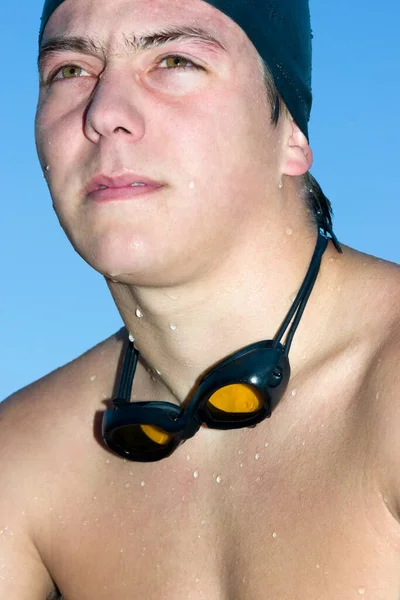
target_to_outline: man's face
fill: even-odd
[[[82,257],[98,271],[116,280],[145,285],[169,285],[202,275],[214,268],[246,240],[261,231],[260,226],[269,216],[269,197],[279,184],[280,128],[273,129],[254,47],[236,23],[207,3],[198,0],[66,0],[52,16],[45,30],[42,46],[54,38],[90,38],[100,48],[89,53],[75,43],[44,55],[36,126],[37,147],[42,165],[50,167],[47,176],[56,213],[70,241]],[[144,49],[136,48],[132,41],[144,35],[181,26],[204,29],[224,47],[197,39],[174,41]],[[89,193],[93,178],[105,176],[118,187],[127,182],[133,173],[163,184],[154,192],[129,196],[129,190],[106,200],[99,192]],[[99,179],[94,179],[94,186],[100,188]]]

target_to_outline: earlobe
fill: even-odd
[[[311,168],[313,161],[313,154],[306,137],[294,121],[290,119],[288,122],[288,126],[290,129],[288,134],[287,143],[283,159],[282,174],[292,176],[300,176],[306,173]]]

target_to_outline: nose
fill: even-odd
[[[87,138],[94,143],[98,144],[103,139],[113,139],[130,143],[139,141],[144,135],[145,129],[144,118],[135,99],[138,95],[137,85],[132,77],[122,73],[110,73],[104,75],[97,84],[84,118],[84,131]]]

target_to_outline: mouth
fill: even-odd
[[[147,185],[143,183],[133,183],[128,186],[120,186],[123,187],[137,187],[139,186],[144,187]],[[106,189],[110,189],[110,187],[105,185],[102,185],[98,188],[101,190]],[[111,189],[118,189],[118,187],[113,188],[112,186]]]
[[[119,176],[98,175],[92,178],[87,189],[86,194],[89,199],[94,200],[101,201],[123,199],[139,195],[147,194],[155,191],[163,187],[163,184],[143,176],[130,173],[126,173]]]

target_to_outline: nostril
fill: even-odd
[[[124,133],[126,133],[130,135],[131,132],[125,128],[123,127],[117,127],[116,129],[115,127],[114,133],[118,133],[120,131]]]

